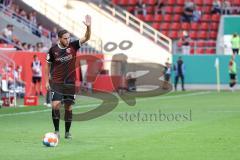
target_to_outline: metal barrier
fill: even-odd
[[[110,1],[105,0],[101,0],[100,2],[100,6],[98,3],[98,7],[104,9],[104,10],[120,20],[130,27],[134,29],[139,31],[142,35],[148,38],[157,44],[161,46],[169,52],[172,53],[172,40],[168,37],[164,35],[149,25],[127,11],[126,11],[120,7],[119,7],[115,5]],[[94,2],[94,1],[95,0],[91,1]]]
[[[37,25],[34,24],[30,21],[29,20],[22,17],[18,15],[14,12],[8,8],[1,4],[0,5],[0,9],[1,13],[10,18],[14,19],[19,23],[23,24],[27,28],[29,33],[31,33],[36,34],[34,35],[40,34],[44,36],[49,39],[50,37],[51,32],[46,29],[45,30],[44,27],[42,31],[39,30]],[[45,34],[41,34],[41,32],[47,33]]]

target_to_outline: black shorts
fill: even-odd
[[[39,83],[41,83],[42,78],[40,77],[32,77],[32,81],[34,84]]]
[[[51,97],[52,101],[60,101],[65,104],[70,104],[71,105],[75,104],[75,95],[69,95],[67,94],[65,95],[58,92],[51,91]]]
[[[236,80],[236,74],[231,73],[229,74],[230,76],[231,81],[232,80]]]
[[[168,82],[170,81],[170,74],[165,74],[164,76],[164,80]]]
[[[239,49],[235,48],[236,49],[233,48],[232,50],[234,54],[238,54],[239,53]]]

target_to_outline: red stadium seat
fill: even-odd
[[[118,4],[118,0],[112,0],[113,5],[114,4]]]
[[[204,4],[207,5],[212,5],[213,1],[214,0],[204,0]]]
[[[152,14],[154,11],[154,7],[150,6],[149,6],[146,8],[147,12],[147,13]]]
[[[194,48],[191,48],[190,50],[190,54],[193,55],[194,53]]]
[[[173,30],[179,30],[180,28],[180,23],[172,23],[171,28]]]
[[[155,15],[154,17],[154,21],[155,21],[159,22],[163,20],[163,17],[160,13],[159,15]]]
[[[212,7],[210,6],[205,6],[202,8],[202,12],[205,14],[210,14],[212,9]]]
[[[135,16],[141,20],[144,20],[144,16],[142,14],[139,14]]]
[[[179,48],[182,47],[182,41],[180,39],[177,43],[177,45]]]
[[[168,36],[168,31],[164,30],[166,31],[161,31],[162,34],[166,36]]]
[[[203,4],[203,0],[194,0],[194,3],[197,5],[202,6]]]
[[[196,44],[197,47],[205,47],[205,42],[203,41],[197,41]]]
[[[206,22],[207,21],[211,21],[211,16],[208,14],[204,14],[201,19],[201,21]]]
[[[213,48],[207,48],[206,50],[206,54],[216,54],[216,50]]]
[[[170,0],[166,1],[166,4],[169,5],[175,5],[175,0]]]
[[[211,47],[216,47],[216,41],[207,41],[206,46]]]
[[[216,31],[218,30],[218,25],[220,24],[216,23],[213,23],[213,21],[210,25],[210,29]]]
[[[196,50],[196,54],[204,54],[205,53],[203,48],[197,48]]]
[[[232,0],[232,3],[230,3],[234,6],[240,6],[240,0]]]
[[[182,14],[183,13],[183,9],[185,8],[181,7],[177,6],[178,7],[174,7],[174,13]]]
[[[170,26],[170,23],[164,23],[161,25],[161,29],[164,30],[169,30]]]
[[[182,23],[181,26],[182,30],[189,30],[190,28],[190,24],[188,23]]]
[[[216,14],[212,15],[212,21],[215,22],[219,22],[220,18],[220,15],[219,14]]]
[[[156,1],[154,0],[147,0],[146,3],[146,4],[151,5],[155,5]]]
[[[201,23],[200,26],[200,28],[198,29],[203,30],[208,30],[208,23]]]
[[[191,24],[191,28],[190,26],[191,30],[198,30],[199,23],[193,22]]]
[[[122,5],[128,5],[128,0],[119,0],[119,3],[117,4]]]
[[[169,7],[165,7],[165,9],[164,9],[166,13],[168,13],[172,14],[174,9],[172,6],[167,6]]]
[[[177,39],[178,37],[178,31],[172,31],[171,33],[170,31],[169,37],[173,39]]]
[[[149,14],[144,17],[144,21],[149,22],[153,21],[153,15]]]
[[[178,5],[182,5],[182,7],[185,3],[185,0],[176,0],[176,4]]]
[[[154,28],[157,30],[161,29],[160,28],[160,23],[153,23],[152,26]]]
[[[137,0],[128,0],[128,4],[131,5],[136,5],[137,4]]]
[[[201,31],[199,32],[198,33],[198,38],[201,39],[207,39],[208,35],[207,37],[207,32],[205,31]]]
[[[181,19],[181,15],[177,14],[174,14],[173,19],[174,22],[179,22]]]
[[[197,32],[193,31],[192,32],[191,31],[189,35],[191,39],[197,39]]]
[[[193,47],[194,47],[195,43],[194,41],[190,41],[190,46]]]
[[[168,14],[167,14],[163,17],[164,21],[170,22],[172,18],[172,16]]]
[[[216,39],[217,37],[217,32],[213,31],[211,31],[210,34],[210,38],[212,39]]]
[[[134,9],[136,9],[132,6],[128,6],[130,7],[127,7],[128,12],[134,12]]]

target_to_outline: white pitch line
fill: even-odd
[[[209,111],[207,112],[214,113],[239,113],[240,111],[228,110],[223,111],[219,110],[215,110],[217,111]]]
[[[145,101],[151,99],[168,99],[177,98],[188,97],[201,95],[205,95],[210,93],[212,92],[207,91],[206,92],[202,92],[192,93],[181,95],[166,96],[160,97],[151,97],[138,99],[137,101]],[[14,113],[4,114],[0,115],[0,118],[4,117],[20,115],[25,115],[39,113],[51,111],[51,108],[48,108],[50,109],[46,109],[37,111],[32,111],[24,112]],[[91,104],[76,106],[73,107],[73,109],[84,108],[95,107],[99,105],[99,102],[97,105],[97,103],[95,104]],[[119,100],[119,104],[122,103],[126,103],[122,100]]]

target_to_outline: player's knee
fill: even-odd
[[[61,102],[52,102],[52,108],[56,110],[59,110],[61,105]]]

